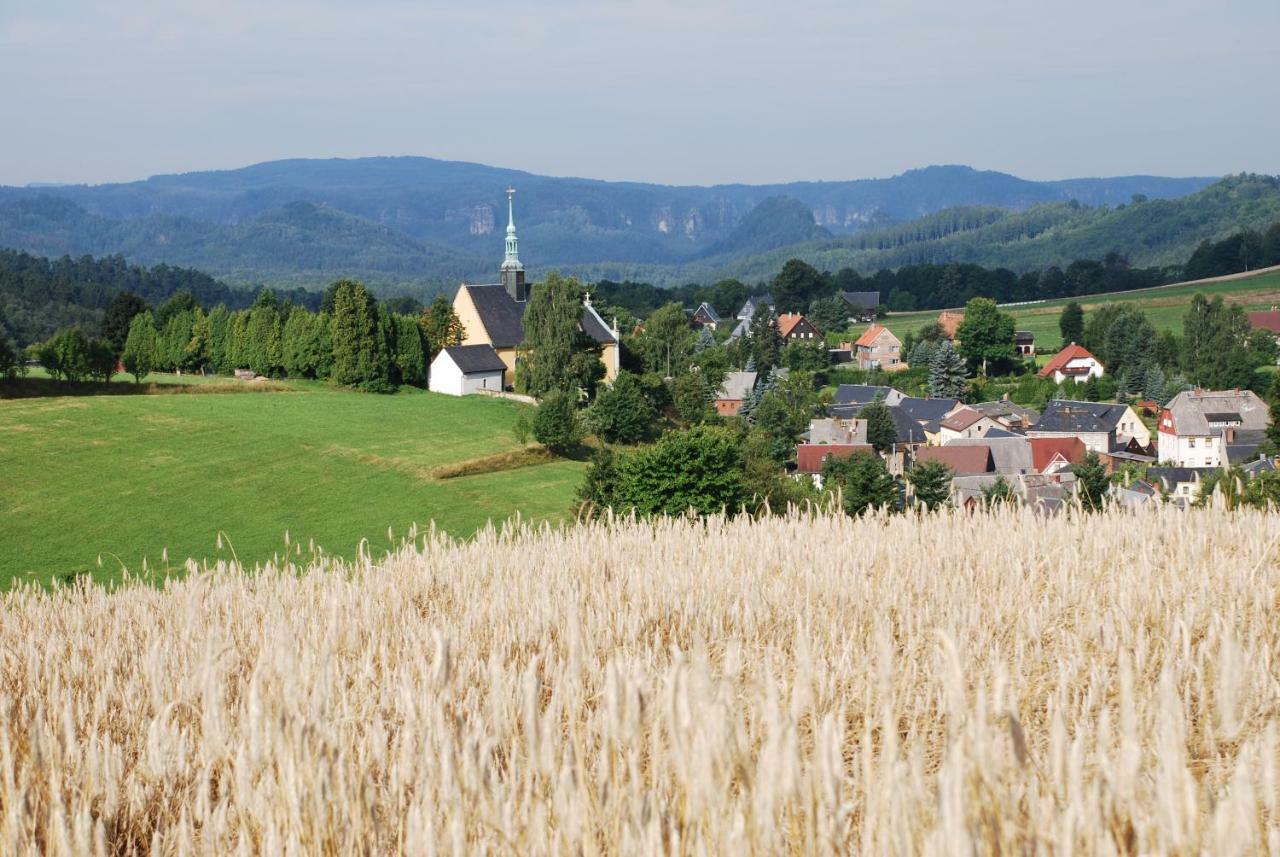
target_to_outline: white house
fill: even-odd
[[[1193,390],[1180,393],[1162,410],[1157,427],[1157,456],[1160,462],[1186,468],[1221,467],[1252,458],[1265,438],[1265,431],[1270,421],[1268,406],[1254,393],[1248,390],[1214,391]]]
[[[1102,377],[1105,371],[1103,364],[1085,348],[1075,343],[1071,343],[1052,358],[1039,370],[1039,376],[1043,378],[1052,377],[1055,383],[1061,384],[1068,379],[1080,382],[1086,381],[1091,377]]]
[[[503,391],[506,364],[491,345],[463,345],[443,348],[430,365],[429,389],[434,392],[458,396],[472,394],[479,390]]]

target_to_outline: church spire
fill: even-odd
[[[514,187],[508,187],[507,191],[508,203],[508,224],[506,228],[505,249],[505,255],[501,270],[523,270],[523,266],[518,257],[518,241],[514,224],[513,205],[513,198],[515,191]]]
[[[525,280],[524,267],[518,256],[518,242],[514,222],[513,205],[514,187],[507,188],[508,205],[508,221],[505,240],[505,256],[500,268],[500,278],[502,284],[511,298],[518,303],[524,303],[528,297],[528,287]]]

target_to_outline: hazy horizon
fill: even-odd
[[[1038,180],[1130,175],[1215,176],[1242,171],[1280,174],[1280,116],[1259,92],[1280,73],[1280,59],[1267,42],[1280,26],[1280,4],[1253,0],[1214,5],[1186,0],[1139,8],[1092,0],[1049,11],[995,0],[960,7],[938,1],[855,6],[830,0],[807,0],[780,10],[767,3],[627,4],[557,0],[532,7],[504,0],[477,7],[379,0],[356,7],[327,0],[254,4],[244,0],[136,0],[105,7],[80,0],[20,1],[0,11],[0,76],[9,82],[11,123],[0,139],[0,184],[121,182],[162,174],[237,168],[278,159],[412,155],[493,165],[549,175],[682,185],[759,184],[886,177],[932,164],[962,164]]]

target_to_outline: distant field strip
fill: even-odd
[[[427,537],[383,560],[289,565],[253,576],[227,565],[167,585],[7,593],[0,621],[0,806],[0,838],[12,853],[98,855],[135,853],[496,854],[1267,854],[1280,842],[1280,556],[1280,515],[1169,509],[1044,518],[1024,509],[973,515],[682,520],[483,533],[468,543]]]

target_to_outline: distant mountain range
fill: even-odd
[[[1040,182],[958,166],[932,166],[884,179],[767,185],[677,186],[550,177],[475,164],[405,157],[276,161],[235,170],[158,176],[137,183],[0,188],[0,244],[50,256],[122,253],[132,262],[191,265],[233,283],[320,286],[340,276],[359,276],[382,290],[426,293],[467,280],[491,279],[502,254],[506,186],[515,185],[522,258],[535,276],[554,267],[592,277],[639,277],[663,285],[730,274],[757,279],[770,276],[792,255],[829,267],[849,265],[865,270],[915,261],[958,259],[1026,267],[1058,253],[1092,255],[1114,249],[1156,257],[1239,226],[1268,206],[1217,201],[1206,218],[1186,210],[1216,179],[1137,176]],[[1134,211],[1180,205],[1164,236],[1127,236]]]

